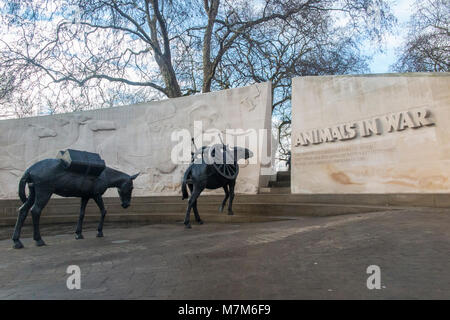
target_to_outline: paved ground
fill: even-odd
[[[71,299],[88,298],[109,299],[113,298],[146,299],[360,299],[434,298],[450,300],[450,210],[417,210],[391,211],[331,217],[304,217],[289,221],[243,224],[217,224],[193,225],[193,229],[187,231],[180,225],[151,225],[135,227],[105,227],[105,238],[95,238],[95,231],[91,228],[85,232],[85,240],[75,240],[71,233],[74,226],[66,227],[61,235],[55,228],[43,228],[42,233],[48,247],[35,247],[31,238],[23,238],[25,249],[15,251],[10,240],[0,240],[0,299]],[[77,264],[81,269],[81,290],[67,290],[66,285],[66,267]],[[366,268],[370,265],[378,265],[381,269],[381,290],[368,290]]]

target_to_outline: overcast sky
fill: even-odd
[[[385,48],[383,53],[379,53],[374,56],[373,61],[369,65],[372,73],[384,73],[389,72],[389,66],[393,64],[396,60],[395,53],[395,49],[400,46],[407,33],[406,24],[409,20],[412,11],[411,7],[415,0],[396,0],[396,3],[392,4],[392,8],[393,14],[397,17],[398,21],[398,26],[393,34],[388,36],[386,40]]]

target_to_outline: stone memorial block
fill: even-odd
[[[450,73],[410,73],[408,74],[396,74],[302,77],[293,79],[292,108],[292,183],[291,188],[293,193],[437,193],[450,193]]]

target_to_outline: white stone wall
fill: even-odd
[[[293,79],[292,142],[292,193],[450,193],[450,73],[412,73],[410,74],[391,74],[348,76],[301,77]],[[308,135],[321,129],[321,138],[315,136],[312,143],[307,141]],[[327,142],[320,142],[326,140],[327,132],[332,133]],[[390,126],[386,117],[393,121],[394,127]]]
[[[130,174],[142,172],[135,182],[134,195],[141,196],[179,194],[182,176],[187,165],[175,164],[171,161],[171,150],[177,142],[171,140],[171,135],[174,130],[187,129],[193,134],[193,121],[202,121],[204,131],[214,128],[224,133],[225,129],[267,129],[270,133],[271,121],[271,83],[263,83],[246,87],[205,94],[127,106],[65,114],[0,121],[0,199],[17,199],[18,182],[25,169],[37,161],[47,158],[54,158],[59,150],[70,148],[84,150],[99,153],[109,166]],[[261,162],[258,154],[258,162],[241,168],[238,179],[236,191],[242,193],[257,193],[260,182]],[[106,195],[117,196],[116,190],[110,190]]]

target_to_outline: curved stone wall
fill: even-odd
[[[109,166],[131,174],[141,172],[140,178],[136,179],[134,195],[143,196],[167,194],[171,195],[180,193],[180,183],[187,164],[172,163],[171,152],[177,141],[172,140],[172,133],[185,129],[194,134],[194,121],[202,121],[203,131],[220,132],[224,135],[226,129],[238,129],[260,131],[265,128],[270,134],[271,122],[271,83],[262,83],[246,87],[192,96],[134,105],[80,112],[0,121],[0,199],[16,199],[18,182],[25,169],[37,161],[47,158],[54,158],[59,150],[70,148],[99,153]],[[248,165],[240,171],[236,191],[243,193],[257,193],[260,182],[261,161],[258,155],[256,163]],[[110,190],[106,195],[117,196],[116,191]]]

